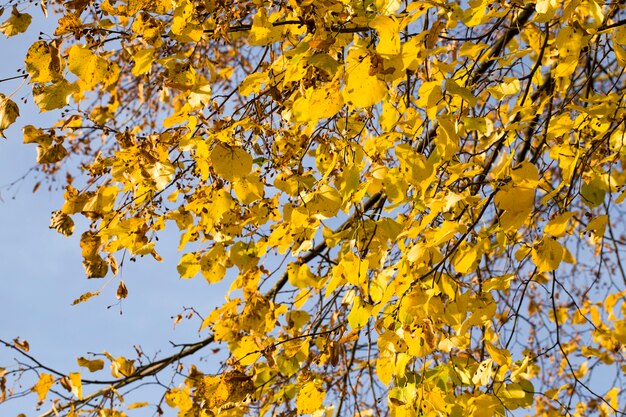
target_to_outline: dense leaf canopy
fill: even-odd
[[[54,33],[43,34],[27,50],[24,75],[41,112],[61,109],[59,121],[51,126],[24,126],[24,143],[36,145],[38,169],[48,177],[65,179],[65,204],[52,214],[51,227],[66,235],[78,232],[87,277],[116,279],[118,299],[129,295],[117,272],[130,258],[161,258],[154,243],[165,228],[178,230],[181,255],[177,270],[180,278],[230,282],[225,303],[202,320],[203,341],[184,345],[176,354],[136,366],[132,357],[79,357],[76,372],[54,376],[32,357],[0,370],[2,401],[21,394],[18,381],[33,378],[32,397],[56,414],[112,416],[135,415],[134,407],[150,407],[158,414],[189,416],[293,415],[382,416],[621,415],[626,395],[621,389],[626,337],[626,276],[620,257],[626,243],[622,226],[625,174],[626,6],[622,0],[604,3],[593,0],[540,1],[260,0],[52,0],[37,7],[24,3],[7,6],[0,29],[8,37],[30,30],[31,14],[59,18]],[[178,371],[159,396],[129,405],[123,395],[174,366]],[[0,95],[0,133],[15,122],[20,112],[12,91]],[[193,359],[216,346],[227,347],[229,358],[219,368]],[[79,303],[100,294],[97,285],[74,303]],[[4,345],[28,355],[22,340]],[[109,370],[113,377],[91,378],[88,373]]]

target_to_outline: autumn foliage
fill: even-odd
[[[51,409],[43,415],[139,416],[133,408],[152,407],[150,413],[185,416],[301,415],[329,416],[604,416],[622,414],[626,395],[622,389],[626,335],[623,207],[625,174],[626,3],[589,0],[492,1],[306,0],[250,1],[176,0],[54,0],[36,7],[25,2],[7,6],[0,32],[17,37],[36,19],[59,18],[54,33],[43,34],[26,52],[24,76],[33,91],[28,93],[42,112],[61,110],[58,122],[50,126],[23,126],[24,142],[36,146],[38,169],[50,178],[65,179],[65,204],[53,213],[50,226],[66,236],[78,232],[87,277],[116,279],[118,299],[129,295],[117,272],[130,257],[161,260],[154,243],[165,227],[179,232],[179,278],[230,283],[224,304],[202,319],[200,342],[182,345],[177,353],[140,366],[126,357],[78,358],[76,373],[53,375],[25,357],[26,366],[0,368],[2,401],[20,393],[17,381],[34,376],[31,398]],[[129,405],[123,395],[185,359],[186,363],[159,396]],[[0,95],[0,133],[20,119],[14,91]],[[229,359],[219,367],[193,361],[197,354],[224,346]],[[109,296],[95,288],[74,302]],[[4,342],[6,350],[27,351],[18,339]],[[95,380],[87,374],[105,369],[113,376]],[[73,221],[82,216],[89,226],[78,231]]]

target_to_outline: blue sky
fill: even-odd
[[[7,139],[0,139],[0,282],[0,339],[9,341],[17,337],[29,341],[30,353],[46,364],[64,373],[88,371],[76,365],[76,357],[106,351],[115,356],[135,357],[133,345],[139,345],[149,358],[160,352],[159,357],[173,351],[169,342],[183,343],[196,341],[208,333],[198,334],[200,319],[184,320],[174,328],[172,316],[176,316],[185,307],[194,307],[202,314],[206,314],[223,301],[226,285],[209,286],[201,276],[188,280],[181,280],[175,270],[178,261],[176,228],[172,223],[156,245],[165,262],[159,263],[147,257],[134,262],[126,262],[120,272],[129,292],[129,297],[119,306],[115,297],[118,279],[111,280],[101,296],[79,305],[71,306],[72,301],[86,291],[98,291],[109,278],[97,280],[87,280],[84,273],[79,242],[82,224],[78,222],[75,236],[68,238],[48,228],[51,212],[61,208],[64,191],[56,189],[49,192],[45,181],[34,195],[31,191],[39,178],[32,174],[10,188],[5,187],[26,173],[35,163],[35,146],[22,144],[21,128],[27,124],[49,126],[57,115],[41,114],[31,101],[25,105],[19,99],[29,96],[31,86],[24,84],[12,98],[20,104],[21,116],[14,125],[5,132]],[[35,17],[29,33],[9,39],[0,34],[0,55],[4,61],[0,68],[0,79],[17,75],[16,69],[23,68],[23,59],[27,48],[51,22],[44,22],[38,7],[28,9]],[[27,416],[36,415],[34,396],[25,399],[0,403],[0,416],[10,416],[25,412]],[[0,366],[10,370],[19,354],[0,347]],[[20,86],[22,80],[0,83],[0,92],[9,95]],[[128,415],[151,415],[154,410],[140,409]],[[92,375],[111,380],[109,372]],[[208,368],[215,368],[219,360],[215,357],[214,363],[207,363]]]

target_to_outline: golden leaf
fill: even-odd
[[[544,237],[543,239],[534,243],[532,247],[532,259],[537,267],[539,273],[552,271],[558,268],[563,258],[563,248],[557,240],[549,237]]]
[[[44,401],[46,397],[48,392],[52,386],[54,381],[54,377],[50,374],[42,373],[39,378],[37,384],[30,389],[38,394],[40,404]]]
[[[4,138],[4,132],[8,127],[14,123],[19,116],[19,109],[16,103],[4,95],[0,93],[0,136]]]
[[[74,230],[74,223],[70,216],[66,214],[61,211],[54,211],[51,218],[49,228],[54,229],[65,236],[71,236]]]
[[[37,41],[30,46],[25,59],[26,69],[30,76],[30,82],[46,83],[54,81],[61,78],[61,74],[63,62],[59,55],[59,50],[53,42]]]
[[[251,170],[253,161],[251,156],[243,149],[237,146],[230,146],[220,143],[218,143],[213,149],[210,154],[210,156],[212,167],[216,174],[230,181],[243,177],[249,174]]]
[[[30,348],[28,341],[24,339],[22,340],[18,339],[20,338],[14,338],[13,341],[14,346],[25,352],[28,352]]]
[[[134,360],[127,360],[125,357],[121,356],[111,361],[111,373],[113,377],[117,378],[126,377],[132,375],[135,371]]]
[[[296,406],[299,414],[308,414],[312,413],[321,407],[325,397],[325,393],[323,389],[317,385],[314,381],[309,381],[299,390],[296,399]]]
[[[345,86],[342,92],[343,98],[346,103],[351,109],[367,107],[377,104],[387,95],[387,85],[375,75],[370,75],[370,61],[369,56],[357,50],[351,50],[348,55]]]
[[[83,398],[82,393],[82,384],[81,377],[80,373],[71,373],[69,374],[69,378],[71,389],[71,391],[79,400]]]
[[[90,372],[95,372],[100,370],[104,368],[104,361],[100,359],[90,360],[83,357],[78,357],[77,360],[78,365],[82,367],[86,367]]]
[[[17,7],[17,5],[13,5],[13,7],[10,18],[0,25],[0,32],[4,33],[7,37],[11,37],[24,32],[28,29],[32,20],[32,16],[27,13],[20,13]]]
[[[98,55],[88,48],[78,45],[73,45],[67,50],[68,58],[68,69],[80,79],[84,85],[86,89],[93,89],[96,85],[101,83],[105,86],[110,85],[117,81],[120,70],[118,65],[114,62],[110,62]]]

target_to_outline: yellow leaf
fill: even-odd
[[[464,42],[459,49],[459,56],[475,57],[485,49],[489,47],[489,45],[481,42],[476,44],[472,42]],[[446,89],[447,91],[447,86]]]
[[[407,144],[401,144],[395,147],[396,155],[402,166],[402,171],[405,175],[408,183],[418,187],[433,174],[433,165],[429,162],[423,154],[416,152],[414,148]]]
[[[376,8],[381,14],[386,15],[392,14],[397,12],[400,8],[402,4],[402,0],[376,0],[375,2]]]
[[[399,54],[401,50],[400,41],[400,22],[393,16],[386,16],[380,15],[370,22],[370,27],[375,28],[379,36],[379,41],[376,47],[377,54],[385,55],[395,55]]]
[[[267,9],[261,6],[254,15],[249,40],[248,39],[250,45],[255,46],[266,45],[280,40],[282,33],[282,27],[274,27],[268,18],[267,13]]]
[[[80,13],[69,13],[59,19],[57,28],[55,30],[54,35],[57,36],[73,33],[82,28],[83,24],[80,18]]]
[[[297,288],[306,289],[310,287],[318,287],[318,280],[316,276],[311,272],[307,264],[300,264],[292,263],[288,265],[287,271],[288,275],[288,280],[290,284]]]
[[[147,406],[150,404],[147,402],[136,402],[131,404],[126,408],[131,409],[142,408]]]
[[[90,360],[83,357],[78,357],[77,360],[78,365],[82,367],[86,367],[90,372],[95,372],[100,370],[104,368],[104,361],[100,359]]]
[[[189,388],[187,385],[184,389],[174,388],[167,391],[165,396],[166,402],[170,407],[175,407],[179,409],[182,415],[186,414],[185,412],[190,410],[193,406],[193,403],[191,399],[190,394]],[[125,417],[124,415],[119,417]]]
[[[83,265],[88,279],[89,278],[101,278],[105,277],[108,271],[108,265],[104,259],[103,260],[101,256],[97,256],[92,258],[83,260]],[[91,294],[96,296],[99,292]],[[81,295],[81,302],[83,297]]]
[[[74,228],[74,222],[70,216],[66,214],[61,211],[57,210],[52,213],[51,219],[50,223],[49,228],[54,229],[65,236],[69,236],[73,234]]]
[[[345,86],[342,92],[344,100],[351,109],[362,107],[367,107],[379,103],[387,94],[387,86],[383,81],[378,79],[376,75],[370,75],[370,60],[368,55],[364,53],[360,54],[358,50],[351,50],[347,61]]]
[[[68,49],[68,69],[80,79],[87,89],[93,89],[97,84],[101,83],[105,86],[110,85],[117,81],[120,70],[117,64],[113,62],[109,62],[105,59],[99,56],[86,46],[74,45]]]
[[[353,305],[351,310],[348,316],[348,323],[352,329],[359,329],[365,325],[369,320],[371,316],[371,305],[365,304],[359,296],[355,296],[353,300]]]
[[[4,138],[4,130],[8,128],[12,124],[13,124],[19,115],[19,109],[16,103],[4,95],[0,93],[0,136]]]
[[[219,175],[225,179],[231,181],[238,178],[246,176],[251,171],[253,159],[243,148],[236,146],[230,146],[220,143],[218,143],[213,149],[210,154],[210,158],[212,163],[212,167],[216,174]]]
[[[194,253],[188,253],[183,255],[177,267],[177,270],[181,277],[182,278],[192,278],[199,272],[201,268],[200,263],[196,254]]]
[[[489,2],[484,0],[473,0],[469,2],[469,8],[464,11],[462,19],[466,26],[471,27],[469,28],[475,27],[483,23],[483,19],[485,19],[486,15],[486,7]]]
[[[621,45],[617,42],[616,43],[615,38],[613,38],[613,51],[615,51],[615,58],[617,58],[617,62],[623,67],[626,67],[626,49]]]
[[[146,171],[150,175],[150,179],[154,182],[154,187],[156,191],[161,191],[165,189],[171,182],[174,176],[175,172],[175,167],[168,161],[162,161],[164,162],[156,161],[152,166],[147,168]]]
[[[321,407],[325,397],[325,392],[313,381],[309,381],[299,390],[296,399],[296,406],[299,414],[310,414],[317,410]]]
[[[307,58],[307,62],[311,65],[326,72],[331,76],[334,76],[337,72],[341,65],[338,61],[328,54],[326,53],[319,53],[311,56]]]
[[[404,332],[404,340],[408,348],[408,353],[413,356],[419,357],[423,357],[433,352],[433,351],[436,346],[436,341],[431,326],[427,326],[425,324],[418,326],[413,332]]]
[[[604,201],[606,193],[606,188],[605,184],[602,179],[598,175],[590,181],[582,184],[580,191],[584,203],[590,208],[594,208],[602,204]]]
[[[239,365],[245,366],[250,365],[256,362],[261,352],[256,342],[254,337],[245,335],[247,336],[242,336],[235,341],[229,342],[229,347],[232,354],[238,361]]]
[[[428,81],[422,83],[419,89],[419,96],[416,101],[416,105],[423,109],[426,113],[429,119],[434,120],[436,119],[437,110],[438,104],[443,96],[441,88],[441,81]]]
[[[47,394],[54,382],[54,378],[51,374],[42,373],[37,383],[31,390],[37,393],[40,403],[44,401]]]
[[[37,147],[37,162],[40,164],[44,164],[55,163],[60,161],[66,157],[68,153],[64,146],[59,143],[55,143],[48,147],[40,146]]]
[[[253,173],[253,174],[242,177],[233,183],[233,188],[240,203],[243,204],[251,204],[263,198],[264,194],[264,186],[258,174]]]
[[[155,48],[145,48],[147,49],[138,50],[133,56],[134,65],[131,71],[133,75],[138,76],[145,73],[149,72],[151,68],[154,61]]]
[[[562,237],[565,233],[570,220],[573,216],[575,212],[566,212],[558,215],[551,219],[547,224],[544,230],[545,234],[555,237]]]
[[[532,259],[537,267],[539,273],[552,271],[557,269],[563,258],[563,248],[559,242],[552,238],[548,237],[544,237],[542,240],[534,243],[532,249]]]
[[[84,302],[95,296],[98,296],[100,293],[100,291],[95,291],[97,292],[87,292],[83,294],[72,302],[72,305],[76,305],[80,303]]]
[[[226,262],[228,258],[228,254],[226,253],[222,244],[215,244],[210,251],[203,255],[200,261],[200,266],[201,272],[205,279],[210,283],[215,283],[220,281],[224,278],[226,271]]]
[[[505,291],[509,289],[511,282],[516,275],[510,274],[505,275],[493,277],[489,279],[484,281],[483,288],[483,292],[494,291]]]
[[[81,377],[80,373],[70,373],[69,375],[69,379],[72,393],[79,399],[82,399],[82,384]]]
[[[14,337],[13,342],[14,346],[21,350],[25,352],[28,352],[30,348],[29,343],[28,341],[24,339],[22,340],[19,339],[19,337],[15,338]]]
[[[501,100],[505,97],[514,95],[518,93],[520,89],[520,83],[519,79],[510,77],[505,77],[503,82],[494,87],[488,87],[487,89],[496,99]]]
[[[69,102],[70,95],[80,90],[75,84],[70,84],[67,80],[63,79],[50,85],[33,87],[33,98],[40,111],[48,111],[61,108],[67,105]]]
[[[491,357],[497,364],[501,366],[510,365],[511,361],[511,356],[509,351],[505,349],[501,349],[497,348],[493,345],[488,342],[485,345],[486,349]]]
[[[458,223],[453,221],[444,221],[439,228],[437,228],[433,234],[429,243],[438,246],[443,244],[449,241],[458,233],[465,233],[467,230],[467,226]]]
[[[474,96],[471,90],[467,88],[458,85],[455,80],[451,79],[447,79],[445,82],[444,87],[447,92],[453,95],[460,97],[464,100],[471,106],[475,106],[478,101],[478,98]]]
[[[490,379],[494,375],[493,366],[493,359],[486,359],[480,363],[475,373],[472,378],[472,382],[477,386],[484,386],[488,384]]]
[[[376,369],[377,375],[382,383],[388,386],[392,379],[395,367],[393,358],[389,357],[378,357],[376,360]]]
[[[304,204],[308,211],[316,217],[321,219],[330,218],[336,215],[340,208],[342,203],[341,196],[337,190],[328,185],[322,185],[318,190],[308,194],[303,199]]]
[[[87,259],[95,257],[98,255],[102,241],[102,237],[95,233],[96,232],[88,231],[81,234],[80,245],[82,250],[82,254],[83,258]]]
[[[103,186],[99,188],[94,196],[87,202],[83,208],[83,212],[92,212],[102,215],[112,211],[114,207],[115,201],[120,190],[114,185],[110,186]]]
[[[598,237],[604,236],[605,231],[608,220],[608,215],[601,215],[589,221],[585,230],[589,232]]]
[[[261,91],[262,85],[266,83],[268,79],[268,74],[265,70],[264,72],[256,72],[249,75],[240,83],[238,89],[240,94],[245,97],[253,93],[257,94]]]
[[[546,22],[550,20],[554,15],[555,10],[557,9],[558,5],[557,1],[553,0],[538,0],[535,5],[535,9],[538,14],[544,16],[541,16],[541,22]]]
[[[334,116],[340,111],[344,104],[342,95],[339,90],[339,85],[336,83],[329,83],[320,88],[310,88],[306,90],[305,96],[299,97],[294,103],[292,109],[294,120],[302,122],[312,121],[316,121]]]
[[[574,57],[577,59],[581,50],[584,45],[583,38],[583,33],[581,28],[570,26],[566,26],[561,28],[554,41],[554,43],[558,49],[559,56],[565,59]]]
[[[30,76],[30,81],[35,82],[44,83],[53,81],[61,77],[62,66],[64,61],[60,56],[59,50],[53,42],[49,43],[44,41],[37,41],[29,47],[25,60],[26,69]]]
[[[462,245],[453,259],[453,265],[457,272],[464,275],[470,273],[475,267],[480,258],[478,249],[475,245],[471,246],[466,245]]]
[[[188,0],[178,1],[178,5],[175,10],[172,21],[171,30],[174,35],[176,40],[180,42],[197,42],[201,39],[203,32],[194,16],[194,5]]]
[[[499,209],[504,211],[499,220],[500,224],[504,230],[516,229],[522,226],[530,214],[534,206],[535,189],[531,188],[516,186],[512,186],[509,184],[498,191],[494,200],[496,205]]]
[[[117,378],[126,377],[132,375],[135,371],[134,360],[128,360],[122,356],[120,356],[111,362],[111,373],[113,377]]]
[[[0,25],[0,32],[4,33],[8,37],[9,37],[25,32],[28,28],[32,20],[31,14],[25,13],[20,13],[16,5],[14,5],[9,19]]]
[[[504,406],[501,399],[493,395],[479,394],[475,397],[472,397],[466,415],[469,417],[487,417],[504,416],[506,415]]]

